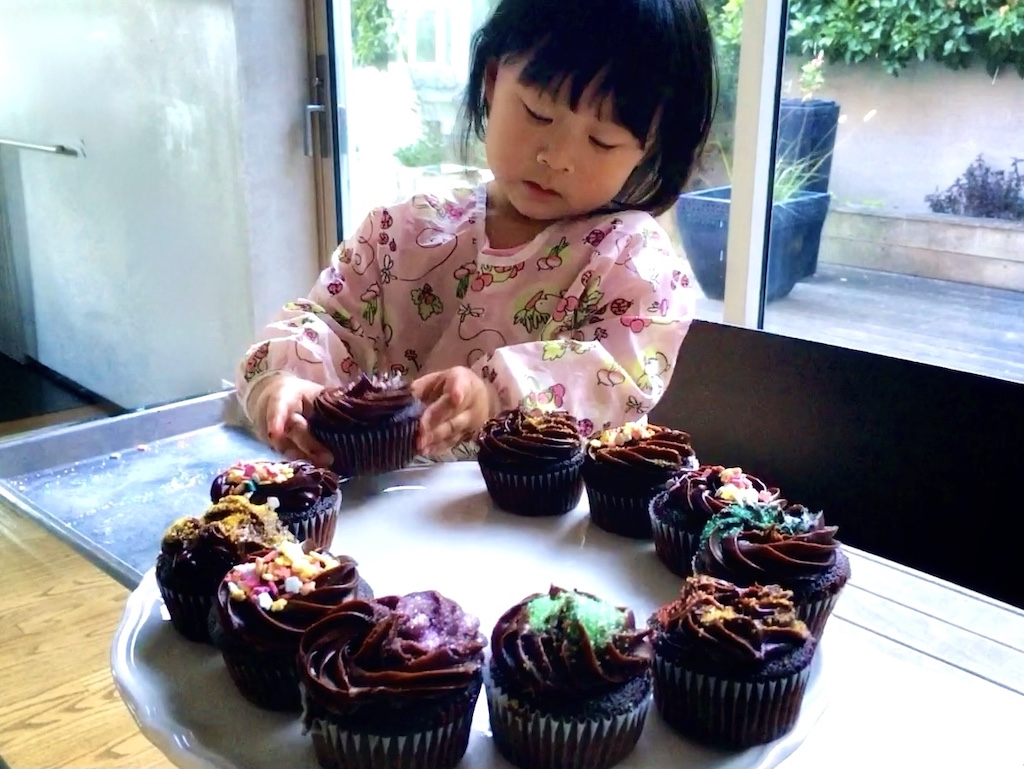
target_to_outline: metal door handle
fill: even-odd
[[[318,113],[322,115],[327,111],[323,104],[306,104],[304,110],[304,154],[308,157],[313,157],[313,117],[314,113]],[[326,138],[323,130],[321,130],[321,154],[326,156]],[[323,129],[323,117],[320,118],[321,129]]]
[[[46,145],[0,138],[0,146],[8,146],[13,148],[29,150],[69,156],[79,156],[79,151],[64,145]]]

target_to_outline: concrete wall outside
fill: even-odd
[[[837,203],[847,203],[903,212],[929,212],[924,196],[951,185],[980,153],[995,168],[1008,169],[1012,157],[1024,158],[1024,80],[1011,70],[990,78],[980,66],[956,72],[938,63],[915,63],[893,78],[877,64],[825,65],[825,86],[817,96],[836,100],[842,109],[829,187]],[[802,61],[790,60],[786,78]]]

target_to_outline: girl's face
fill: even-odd
[[[554,97],[518,80],[525,62],[491,64],[485,80],[485,94],[488,110],[485,144],[488,164],[495,177],[492,193],[522,216],[532,220],[549,221],[588,213],[606,205],[615,197],[644,156],[644,148],[629,130],[613,121],[611,99],[597,100],[592,84],[585,90],[575,112],[569,107],[569,85],[565,83]]]

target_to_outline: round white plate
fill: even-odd
[[[577,510],[557,518],[528,519],[503,513],[491,504],[476,463],[462,462],[411,468],[374,479],[346,485],[333,552],[357,558],[361,573],[379,596],[435,589],[478,616],[485,636],[505,609],[532,593],[546,591],[550,584],[584,590],[633,609],[640,627],[656,607],[677,597],[681,582],[657,561],[651,542],[638,542],[611,535],[590,524],[585,499]],[[111,663],[115,684],[145,735],[179,767],[231,769],[318,769],[310,738],[303,735],[297,715],[269,713],[250,705],[237,692],[215,649],[183,639],[171,628],[151,569],[129,598],[112,646]],[[822,674],[823,656],[818,649],[799,719],[793,731],[773,743],[740,752],[717,751],[683,740],[664,725],[653,706],[638,747],[619,767],[766,768],[776,766],[799,746],[827,706]],[[507,769],[510,765],[496,753],[490,738],[485,696],[482,692],[475,714],[470,744],[459,769]]]

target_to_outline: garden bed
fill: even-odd
[[[833,201],[825,225],[818,259],[825,262],[1024,292],[1024,223],[933,214],[904,214],[877,210],[866,207],[839,204]]]

